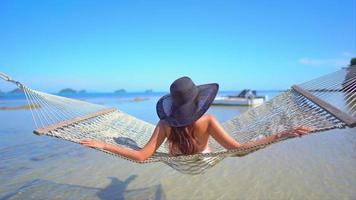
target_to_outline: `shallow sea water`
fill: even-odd
[[[182,174],[161,163],[145,164],[141,165],[121,159],[72,143],[45,136],[38,136],[31,133],[34,127],[29,110],[0,111],[0,199],[356,199],[356,129],[345,129],[333,130],[281,142],[241,158],[227,158],[203,174],[194,176]],[[153,123],[158,121],[155,111],[155,103],[158,97],[154,96],[145,101],[133,102],[126,98],[98,96],[87,99],[92,102],[116,107],[137,117]],[[220,121],[224,121],[244,111],[247,107],[211,107],[208,112],[215,114]],[[23,100],[0,100],[0,106],[11,106],[24,104]]]

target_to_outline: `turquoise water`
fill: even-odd
[[[356,199],[356,133],[355,129],[332,130],[275,144],[267,148],[241,158],[227,158],[204,174],[195,176],[185,175],[180,173],[161,163],[140,165],[68,142],[44,136],[38,136],[31,133],[34,127],[30,112],[26,110],[0,110],[0,199]],[[155,110],[155,104],[161,93],[147,94],[137,93],[123,95],[101,94],[87,94],[75,97],[77,98],[117,108],[149,122],[154,123],[158,121]],[[224,121],[246,110],[246,107],[220,107],[210,107],[208,112],[215,114],[220,121]],[[22,97],[0,97],[0,107],[22,105],[26,103]],[[136,97],[148,97],[145,101],[135,102],[131,100]],[[265,92],[269,97],[273,97],[277,93]]]

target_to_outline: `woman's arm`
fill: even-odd
[[[91,147],[102,149],[134,160],[139,161],[143,161],[152,156],[155,152],[160,146],[162,144],[166,137],[166,130],[165,126],[166,126],[163,121],[160,121],[155,128],[155,129],[149,141],[143,148],[139,150],[135,150],[123,147],[116,145],[110,144],[95,140],[87,139],[80,141],[80,144]]]
[[[209,126],[208,130],[209,132],[215,140],[225,148],[227,149],[246,148],[247,148],[259,145],[267,144],[277,140],[289,137],[292,137],[301,136],[311,131],[310,129],[302,127],[297,128],[293,130],[284,131],[280,133],[271,135],[258,140],[245,143],[240,143],[228,134],[214,116],[210,115],[209,118]]]
[[[260,145],[268,144],[274,142],[274,141],[283,139],[295,137],[299,136],[300,137],[310,132],[311,130],[311,129],[304,127],[298,127],[298,128],[290,130],[287,130],[279,133],[266,136],[258,140],[245,143],[242,144],[243,149],[244,148],[248,148]]]
[[[213,115],[208,115],[208,131],[213,138],[221,145],[225,148],[228,149],[234,149],[242,147],[243,146],[232,137],[227,133],[218,121]]]

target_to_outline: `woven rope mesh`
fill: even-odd
[[[28,101],[31,106],[31,111],[37,128],[44,128],[43,134],[78,143],[81,139],[90,138],[124,146],[128,148],[139,149],[143,147],[152,135],[154,125],[136,118],[119,110],[113,110],[101,113],[106,108],[102,106],[78,100],[58,96],[37,91],[21,85],[21,89],[25,92]],[[309,127],[315,132],[336,128],[344,128],[346,124],[324,109],[293,89],[291,89],[280,94],[263,105],[249,109],[242,114],[222,123],[225,130],[241,143],[257,140],[263,137],[299,127]],[[335,98],[339,101],[332,104],[354,118],[356,111],[355,101],[356,79],[355,67],[350,67],[312,81],[299,85],[317,97],[326,100]],[[226,157],[231,156],[243,156],[267,146],[263,145],[257,146],[247,149],[241,149],[227,150],[222,147],[214,140],[210,139],[209,144],[213,151],[212,153],[178,156],[169,156],[166,146],[162,145],[152,157],[140,163],[156,162],[160,161],[183,173],[194,174],[202,173],[215,165]],[[100,113],[83,119],[90,113]],[[45,129],[50,126],[53,129]]]

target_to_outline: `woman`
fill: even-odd
[[[221,125],[213,115],[204,115],[213,101],[217,93],[219,85],[215,83],[196,86],[189,77],[183,77],[174,81],[170,87],[170,94],[161,97],[157,103],[156,107],[157,113],[160,119],[148,143],[141,150],[135,150],[122,147],[117,145],[109,144],[99,141],[87,139],[81,141],[81,144],[91,147],[102,149],[134,160],[141,161],[145,160],[154,154],[154,153],[167,138],[167,143],[170,154],[175,155],[185,155],[210,152],[208,141],[210,136],[214,138],[220,145],[227,149],[246,148],[262,144],[267,144],[274,141],[288,137],[292,137],[304,135],[311,130],[302,127],[294,130],[286,131],[280,133],[265,137],[256,141],[245,143],[240,143],[233,138],[225,131]]]

